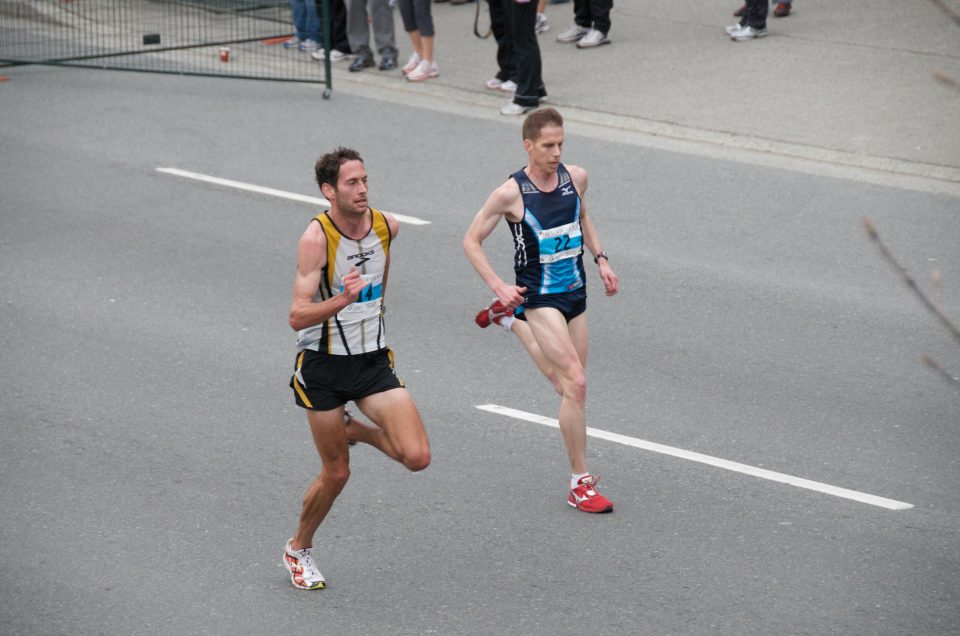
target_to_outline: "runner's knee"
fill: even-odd
[[[401,461],[406,468],[414,472],[422,471],[429,466],[431,459],[429,447],[405,452],[402,453]]]
[[[586,377],[582,372],[578,372],[569,378],[564,384],[564,395],[580,404],[585,403],[586,393]]]
[[[321,479],[325,487],[332,492],[339,493],[345,486],[350,476],[350,470],[348,464],[339,462],[324,467],[321,473]]]

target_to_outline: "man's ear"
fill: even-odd
[[[331,184],[327,183],[322,183],[320,187],[321,192],[328,201],[335,198],[336,190]]]
[[[527,152],[531,151],[533,147],[533,141],[532,141],[528,139],[524,139],[523,142],[524,147]]]

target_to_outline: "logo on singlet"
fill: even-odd
[[[562,195],[563,197],[574,194],[574,192],[571,185],[566,185],[561,188]]]
[[[375,250],[370,250],[366,252],[362,252],[352,255],[348,255],[347,258],[348,261],[356,259],[361,259],[355,265],[360,266],[366,262],[370,260],[370,258],[375,252]]]

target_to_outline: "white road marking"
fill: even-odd
[[[619,434],[587,427],[587,436],[606,440],[642,449],[693,461],[749,475],[864,503],[892,510],[904,510],[913,508],[912,504],[873,495],[751,466]],[[510,408],[491,404],[475,406],[478,409],[522,420],[559,428],[559,422],[555,419]]]
[[[308,203],[329,209],[331,204],[325,198],[302,195],[294,193],[221,178],[183,170],[175,168],[159,167],[155,169],[161,173],[195,180],[276,197],[301,202]],[[426,225],[432,222],[413,217],[385,211],[396,218],[398,222],[416,225]]]

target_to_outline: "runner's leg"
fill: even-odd
[[[563,395],[563,391],[556,373],[552,366],[545,356],[537,343],[529,326],[525,321],[515,319],[511,325],[511,331],[516,335],[523,345],[539,370],[552,384],[558,394]]]
[[[343,406],[327,411],[307,410],[307,418],[322,464],[320,473],[310,486],[305,494],[298,528],[291,547],[297,549],[311,547],[314,535],[336,499],[349,479],[349,454],[346,434],[343,423]]]
[[[585,370],[581,358],[581,354],[573,340],[565,318],[557,309],[546,307],[528,308],[524,309],[533,335],[544,355],[555,371],[562,389],[562,396],[559,417],[559,424],[567,450],[572,473],[582,474],[587,472],[585,456],[586,440],[585,406],[586,390]],[[582,325],[578,325],[575,332],[579,340],[586,334],[586,318],[584,313],[573,320],[583,320]]]
[[[351,416],[345,427],[347,439],[351,443],[361,442],[373,446],[394,460],[400,461],[400,457],[397,451],[393,447],[383,430],[376,426],[372,426],[363,422],[356,418]]]
[[[404,388],[398,388],[376,393],[354,401],[360,409],[374,424],[380,427],[385,435],[393,454],[385,448],[381,450],[413,471],[423,470],[429,465],[431,457],[428,439],[422,420],[409,392]]]

